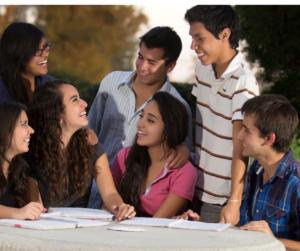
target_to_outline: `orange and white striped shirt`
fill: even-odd
[[[241,108],[245,101],[259,94],[259,87],[255,77],[251,70],[245,66],[238,52],[234,59],[231,62],[226,70],[219,79],[216,79],[212,65],[203,66],[200,60],[196,67],[196,78],[192,93],[197,98],[196,121],[195,158],[195,163],[198,173],[197,183],[195,193],[195,197],[205,202],[213,204],[224,204],[230,195],[231,189],[231,166],[233,151],[233,142],[232,138],[233,132],[233,121],[243,119],[241,112]]]

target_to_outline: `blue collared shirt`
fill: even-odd
[[[282,159],[273,177],[264,184],[263,183],[263,169],[257,160],[254,161],[250,169],[247,181],[247,187],[245,197],[242,202],[240,213],[240,224],[243,225],[253,221],[265,220],[269,225],[275,237],[280,238],[296,240],[300,240],[300,187],[300,163],[294,159],[292,150],[290,149],[288,153]]]
[[[97,94],[88,115],[88,119],[89,123],[88,127],[94,130],[99,140],[105,148],[110,166],[119,151],[124,147],[131,146],[135,139],[137,132],[137,124],[140,112],[145,106],[148,103],[146,102],[135,112],[136,102],[135,94],[132,89],[132,86],[136,71],[128,72],[115,71],[106,76],[101,83]],[[184,143],[192,151],[192,117],[190,108],[187,103],[170,83],[167,75],[166,80],[160,90],[169,93],[181,101],[185,106],[189,115],[189,133]],[[101,198],[95,181],[93,181],[92,194],[91,192],[90,207],[93,208],[99,208]]]

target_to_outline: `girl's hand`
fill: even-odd
[[[181,215],[173,217],[173,219],[181,219],[195,221],[201,221],[201,219],[199,215],[191,210],[190,208],[189,210],[185,212]]]
[[[136,213],[133,206],[127,205],[129,204],[122,203],[122,204],[118,206],[114,205],[112,208],[113,211],[116,216],[115,219],[115,221],[126,220],[124,219],[129,219],[133,218],[136,214]]]
[[[42,213],[47,211],[46,207],[45,209],[42,204],[38,202],[30,202],[30,203],[23,207],[19,209],[16,209],[16,212],[14,216],[14,219],[24,220],[28,219],[33,220],[37,220],[41,214]]]

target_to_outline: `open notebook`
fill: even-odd
[[[192,221],[182,220],[183,219],[178,220],[159,218],[150,218],[138,217],[134,217],[134,218],[120,222],[121,225],[143,226],[165,227],[171,228],[188,229],[196,230],[213,231],[221,231],[229,227],[230,225],[229,223],[225,224],[212,223],[208,223]]]
[[[49,207],[48,212],[51,213],[60,213],[59,217],[67,217],[83,219],[88,219],[107,220],[111,220],[114,215],[109,212],[105,210],[94,209],[86,208],[63,207]]]
[[[94,227],[107,225],[110,223],[106,222],[94,221],[90,220],[86,220],[70,218],[60,218],[53,217],[49,218],[42,218],[44,219],[39,218],[38,220],[24,220],[4,219],[0,219],[0,225],[16,227],[20,228],[24,228],[40,230],[44,230],[65,229],[75,228],[90,227]]]

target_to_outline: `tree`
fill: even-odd
[[[58,71],[76,76],[82,79],[93,83],[101,81],[105,75],[114,70],[132,70],[132,60],[138,44],[138,40],[135,35],[141,24],[147,24],[147,17],[141,11],[137,11],[133,6],[111,6],[107,5],[87,6],[77,6],[24,6],[27,8],[35,7],[38,11],[38,15],[35,24],[44,31],[47,42],[52,44],[48,63],[49,71],[54,72]],[[12,15],[11,21],[24,21],[25,17],[19,14],[25,12],[23,6],[15,6],[14,11],[15,15]]]
[[[265,82],[266,84],[263,93],[270,93],[281,94],[287,97],[292,103],[300,115],[300,29],[300,6],[250,6],[234,6],[240,17],[242,26],[241,39],[245,39],[248,45],[243,49],[247,54],[247,60],[252,63],[258,62],[264,70],[258,77],[259,82]]]

